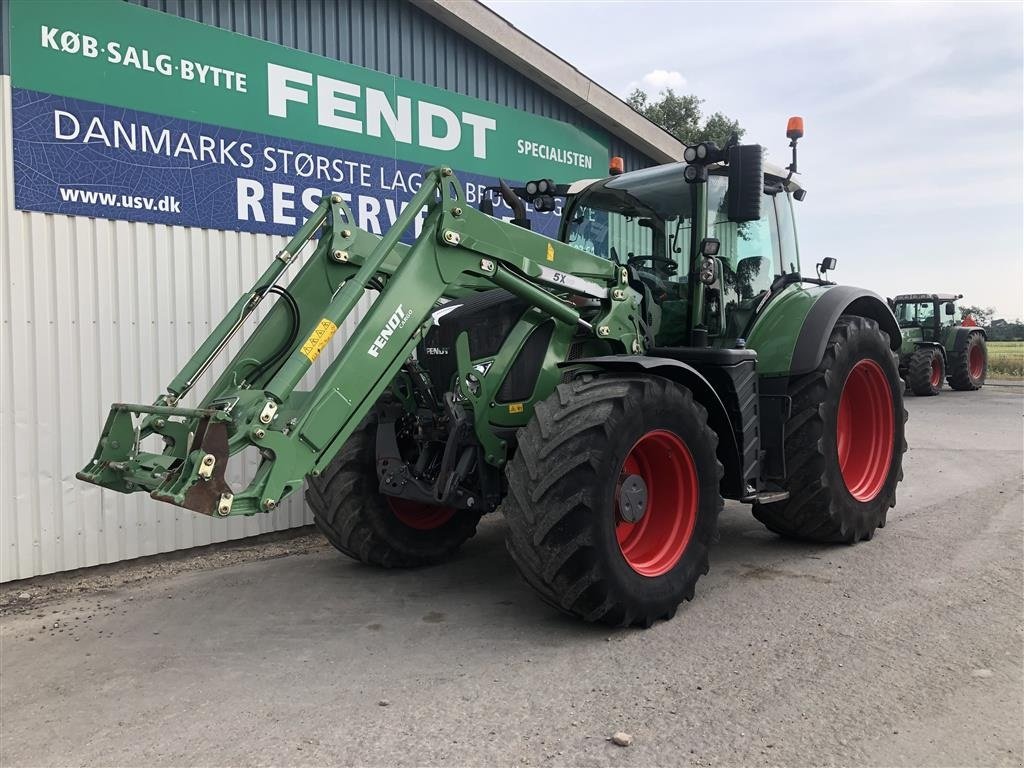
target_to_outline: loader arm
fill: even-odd
[[[431,324],[439,301],[495,287],[509,291],[551,317],[556,323],[610,342],[619,351],[636,353],[644,349],[637,308],[640,296],[629,286],[626,270],[616,264],[471,209],[466,203],[462,187],[449,168],[429,170],[419,191],[383,238],[357,228],[351,211],[339,195],[327,196],[250,290],[241,297],[153,405],[114,404],[93,458],[77,477],[121,493],[147,491],[153,498],[207,514],[230,515],[269,511],[301,486],[306,475],[322,472],[391,383]],[[195,408],[182,407],[181,401],[262,302],[272,293],[279,298]],[[339,328],[349,321],[367,290],[377,291],[376,298],[309,391],[296,389]],[[255,445],[263,458],[253,479],[245,489],[232,489],[224,476],[230,457]],[[484,418],[474,421],[489,464],[502,467],[506,459],[503,442],[488,433]],[[471,377],[465,335],[459,339],[460,391],[471,409],[479,395],[464,380]],[[316,239],[316,246],[286,288],[278,283],[308,241]],[[422,231],[410,247],[398,241],[427,207]],[[156,434],[166,443],[162,453],[144,452],[141,442]],[[591,299],[586,318],[571,300],[575,296]]]

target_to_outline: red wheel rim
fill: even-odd
[[[838,459],[843,479],[849,493],[860,502],[870,501],[879,494],[888,475],[894,448],[894,423],[893,400],[888,380],[880,365],[872,360],[865,359],[858,362],[850,372],[844,385],[840,400],[837,419],[837,441]]]
[[[932,387],[940,387],[941,379],[942,368],[940,359],[937,355],[932,358],[931,377],[931,383]]]
[[[454,508],[432,505],[396,497],[387,497],[388,504],[396,518],[405,525],[418,530],[430,530],[435,529],[443,525],[453,517],[456,511]]]
[[[969,371],[971,378],[976,380],[981,378],[984,368],[984,353],[980,344],[976,344],[970,348],[969,357]]]
[[[619,486],[628,475],[639,475],[647,486],[647,504],[643,515],[635,524],[625,521],[619,512],[618,486],[616,490],[616,538],[625,561],[636,573],[653,578],[668,572],[678,563],[690,540],[696,523],[699,494],[698,478],[692,456],[686,445],[676,434],[663,430],[654,430],[645,434],[633,445],[620,470]]]

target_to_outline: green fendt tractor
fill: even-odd
[[[819,542],[858,542],[883,525],[902,476],[905,414],[896,357],[900,331],[886,302],[871,292],[801,275],[791,203],[805,194],[792,179],[800,124],[789,129],[794,156],[788,173],[763,166],[761,146],[688,146],[683,162],[560,187],[546,181],[498,191],[516,212],[512,224],[470,207],[452,170],[433,169],[393,228],[381,238],[359,229],[341,195],[329,195],[152,405],[114,404],[94,457],[78,477],[119,492],[147,492],[155,499],[219,517],[270,511],[303,486],[317,524],[335,548],[365,563],[413,567],[446,559],[474,534],[482,514],[500,511],[508,524],[507,547],[526,580],[550,604],[587,620],[642,627],[673,615],[706,571],[724,497],[751,504],[755,517],[778,534]],[[248,316],[273,295],[277,299],[196,407],[181,401]],[[556,194],[565,198],[558,240],[529,231],[524,200],[551,209]],[[231,456],[255,447],[262,460],[248,487],[230,487],[224,475]],[[296,387],[327,347],[334,357],[309,390]],[[422,232],[409,247],[399,240],[426,206]],[[163,452],[146,452],[142,440],[163,438]],[[357,320],[353,312],[367,293],[373,305]],[[333,336],[347,319],[354,322],[344,343]],[[281,276],[300,260],[305,261],[285,288]],[[313,251],[300,259],[300,248],[315,238]]]
[[[899,295],[889,301],[901,329],[902,341],[899,358],[900,372],[913,394],[926,396],[939,394],[944,378],[956,390],[977,390],[984,384],[987,370],[986,332],[971,319],[964,324],[957,323],[955,303],[963,294],[929,294],[919,293]]]

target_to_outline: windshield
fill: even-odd
[[[910,302],[898,303],[896,306],[896,315],[900,327],[909,327],[931,325],[933,321],[935,305],[933,301],[925,301],[923,302]]]
[[[692,205],[691,187],[683,178],[683,163],[645,169],[606,180],[589,187],[575,202],[566,220],[565,241],[575,247],[622,265],[631,265],[648,290],[655,314],[656,340],[659,345],[683,344],[687,322],[687,304]]]
[[[682,163],[637,171],[621,177],[614,177],[591,187],[574,206],[567,224],[565,241],[576,247],[622,265],[629,264],[667,275],[687,272],[691,205],[690,188],[682,178]],[[668,261],[677,263],[674,270]]]

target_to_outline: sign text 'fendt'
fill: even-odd
[[[311,87],[315,94],[317,123],[321,126],[348,132],[384,138],[384,127],[394,141],[442,151],[457,150],[463,142],[463,128],[468,128],[472,156],[479,159],[487,159],[487,134],[498,127],[495,119],[466,111],[456,112],[443,105],[417,99],[414,120],[413,99],[399,95],[392,101],[384,91],[370,87],[363,88],[360,84],[275,64],[267,63],[268,115],[288,119],[288,103],[309,104]]]

